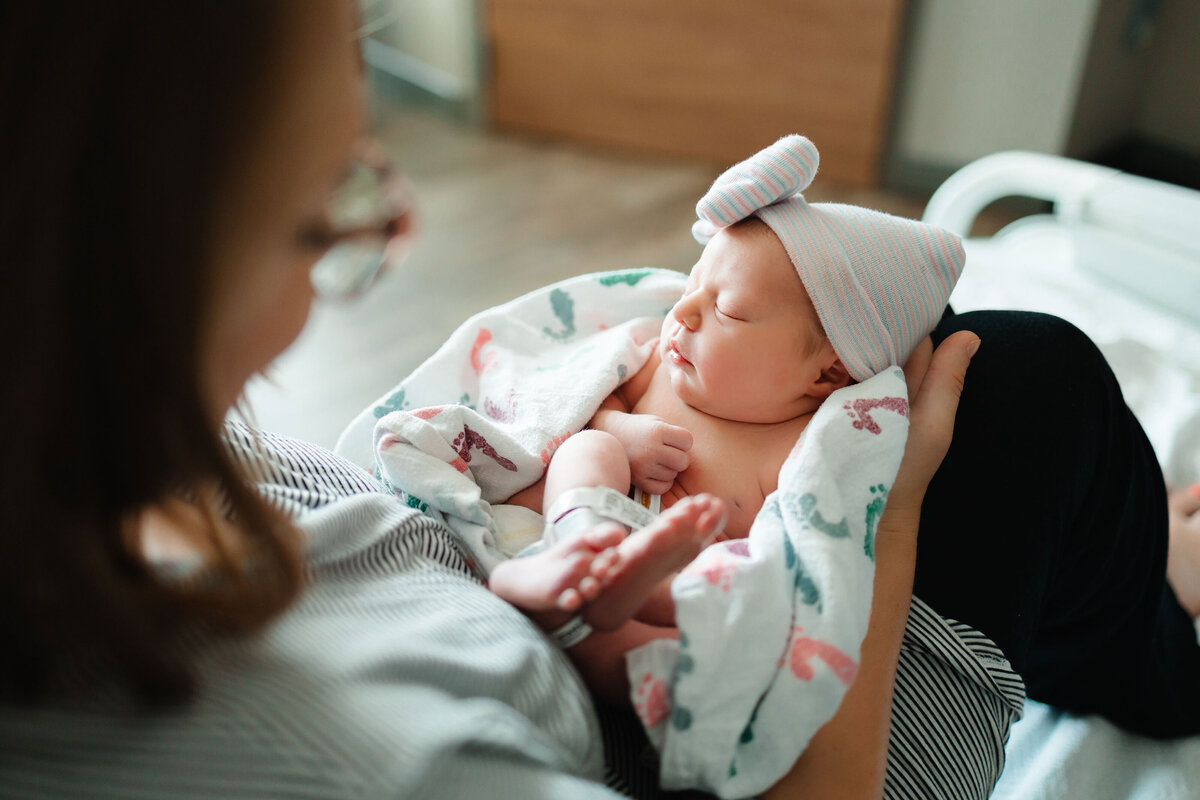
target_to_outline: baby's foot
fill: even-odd
[[[710,495],[702,494],[683,499],[665,511],[650,525],[628,536],[615,547],[617,558],[606,570],[592,572],[602,582],[602,591],[584,607],[583,618],[597,630],[613,630],[628,621],[644,604],[660,583],[694,559],[720,532],[726,519],[724,502]]]
[[[567,615],[553,612],[576,612],[584,603],[596,598],[601,591],[603,578],[618,559],[616,547],[627,534],[620,526],[606,524],[581,535],[563,540],[535,555],[507,560],[496,566],[489,577],[489,587],[493,593],[530,615],[538,624],[551,625],[565,621]]]
[[[1182,490],[1172,490],[1168,494],[1169,528],[1169,545],[1167,569],[1168,581],[1172,587],[1181,606],[1194,618],[1200,616],[1200,512],[1200,484],[1195,484]]]

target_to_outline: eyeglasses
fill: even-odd
[[[360,296],[373,284],[386,267],[398,265],[408,256],[415,236],[415,226],[412,195],[407,183],[392,166],[386,152],[374,142],[364,141],[357,146],[348,173],[328,201],[325,212],[332,245],[311,269],[311,281],[317,296],[325,300],[347,300]]]

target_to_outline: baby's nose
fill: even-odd
[[[689,330],[696,330],[696,325],[700,323],[700,314],[696,314],[696,305],[685,300],[680,300],[671,310],[671,314],[678,322]]]
[[[671,312],[673,317],[681,324],[691,330],[695,330],[699,324],[700,318],[698,305],[694,300],[694,295],[686,295],[676,303]]]

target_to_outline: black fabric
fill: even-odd
[[[1193,626],[1166,582],[1167,520],[1164,483],[1153,449],[1124,401],[1113,374],[1095,345],[1075,327],[1057,318],[1032,312],[984,312],[945,316],[934,333],[935,343],[957,330],[973,330],[983,341],[969,369],[949,454],[931,484],[922,511],[914,592],[940,614],[972,625],[995,641],[1025,680],[1031,698],[1075,712],[1100,714],[1126,729],[1159,738],[1200,733],[1200,651]]]
[[[595,702],[604,742],[606,769],[605,783],[608,787],[638,800],[707,800],[716,796],[696,790],[668,791],[660,788],[658,755],[649,741],[641,724],[631,708],[616,706],[597,698]]]

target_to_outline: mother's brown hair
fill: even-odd
[[[268,105],[273,60],[278,58],[286,0],[229,0],[201,3],[107,0],[76,4],[21,2],[3,4],[0,18],[0,328],[5,374],[0,420],[6,420],[0,488],[0,696],[11,702],[35,702],[113,679],[145,702],[183,698],[193,686],[191,635],[254,630],[278,614],[301,590],[302,571],[295,531],[252,493],[226,453],[199,384],[202,323],[211,275],[209,232],[219,211],[218,190],[235,161],[237,144]],[[189,497],[207,511],[207,536],[196,545],[217,555],[204,580],[172,581],[149,567],[131,523],[138,513],[170,497]],[[222,523],[210,487],[223,485],[231,522]]]

